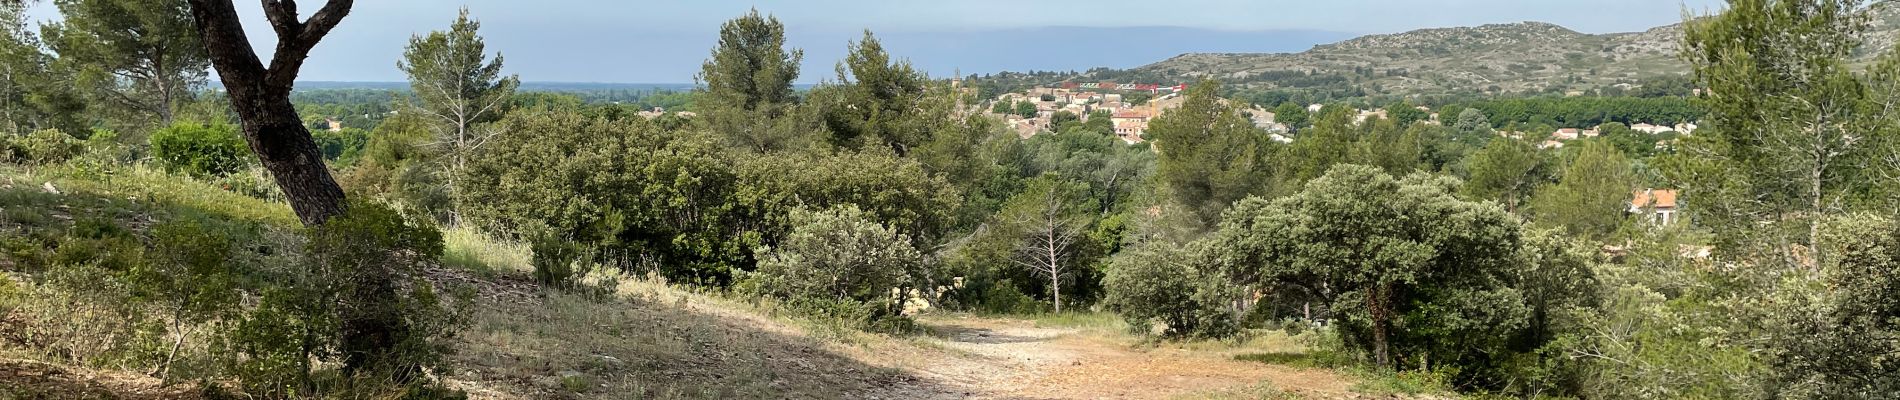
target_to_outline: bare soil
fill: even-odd
[[[1128,338],[1073,329],[1036,327],[1032,321],[958,316],[924,318],[922,322],[936,332],[934,341],[947,350],[949,357],[939,357],[926,365],[906,368],[932,385],[916,387],[895,386],[864,394],[866,398],[996,398],[1067,399],[1204,397],[1266,386],[1290,396],[1309,398],[1353,398],[1350,379],[1326,370],[1306,370],[1254,362],[1234,361],[1232,355],[1245,350],[1211,351],[1141,344]]]

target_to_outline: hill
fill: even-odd
[[[1035,76],[1031,81],[1107,81],[1173,84],[1212,77],[1243,90],[1305,92],[1329,98],[1393,95],[1491,94],[1590,91],[1609,88],[1630,89],[1657,82],[1682,79],[1689,66],[1677,57],[1683,26],[1677,23],[1640,32],[1588,34],[1540,21],[1463,27],[1423,29],[1400,33],[1363,36],[1294,53],[1187,53],[1155,63],[1126,70],[1099,69],[1080,74]],[[1890,49],[1900,36],[1900,8],[1887,2],[1869,9],[1873,16],[1867,49]]]

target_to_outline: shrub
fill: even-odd
[[[232,261],[235,243],[232,238],[203,221],[184,219],[157,226],[153,233],[155,242],[145,262],[139,263],[126,273],[127,279],[138,299],[154,306],[163,313],[168,325],[165,330],[170,339],[168,348],[160,350],[163,354],[160,371],[167,376],[181,348],[194,333],[198,325],[236,315],[238,311],[239,293],[235,282],[242,273]]]
[[[55,129],[43,129],[25,135],[6,138],[1,144],[4,149],[6,158],[19,163],[33,165],[45,165],[62,163],[80,154],[83,149],[81,142],[65,133]]]
[[[313,137],[325,159],[344,166],[353,165],[361,156],[363,150],[369,142],[369,132],[360,129],[346,128],[339,131],[320,130],[313,132]]]
[[[869,322],[897,311],[892,296],[893,289],[905,288],[911,277],[918,275],[923,264],[922,254],[911,245],[908,237],[887,226],[872,222],[871,216],[855,207],[849,205],[821,211],[796,210],[791,217],[793,230],[777,248],[762,247],[757,250],[759,268],[754,277],[757,291],[780,298],[826,303],[861,304],[869,314],[855,318]],[[829,305],[821,308],[835,309],[841,306]]]
[[[258,307],[239,324],[232,343],[246,357],[237,366],[248,390],[255,394],[280,395],[307,393],[319,384],[312,380],[313,360],[342,367],[338,372],[354,381],[421,382],[425,371],[438,368],[459,319],[443,305],[431,283],[419,278],[420,266],[437,261],[443,250],[442,236],[434,227],[405,219],[395,211],[375,203],[355,201],[345,215],[336,217],[308,233],[309,267],[282,273],[286,276],[273,277],[284,284],[266,291]]]
[[[253,162],[254,158],[236,126],[225,123],[202,124],[192,123],[178,123],[153,133],[149,139],[153,155],[168,172],[186,174],[199,177],[213,177],[222,176],[243,170]]]
[[[1106,305],[1127,319],[1130,328],[1140,335],[1152,334],[1153,323],[1158,322],[1167,326],[1162,336],[1182,338],[1224,338],[1238,333],[1236,317],[1227,309],[1227,300],[1235,298],[1233,289],[1216,274],[1210,273],[1196,263],[1191,252],[1172,245],[1154,244],[1121,254],[1112,261],[1104,281],[1108,293]]]

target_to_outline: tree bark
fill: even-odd
[[[197,24],[213,65],[226,89],[234,111],[238,113],[247,142],[284,192],[288,201],[304,225],[315,226],[343,213],[346,205],[343,191],[331,175],[307,127],[303,125],[289,98],[296,77],[309,52],[350,11],[353,0],[331,0],[306,21],[298,21],[295,0],[262,0],[264,11],[278,37],[275,55],[267,69],[254,52],[231,0],[190,0],[192,16]]]
[[[1368,289],[1369,295],[1367,301],[1371,318],[1375,363],[1381,367],[1388,367],[1392,366],[1389,354],[1389,334],[1388,330],[1390,317],[1390,283],[1381,282]]]

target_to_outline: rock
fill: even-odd
[[[59,194],[63,194],[50,181],[43,183],[42,188],[45,192],[58,195]]]

